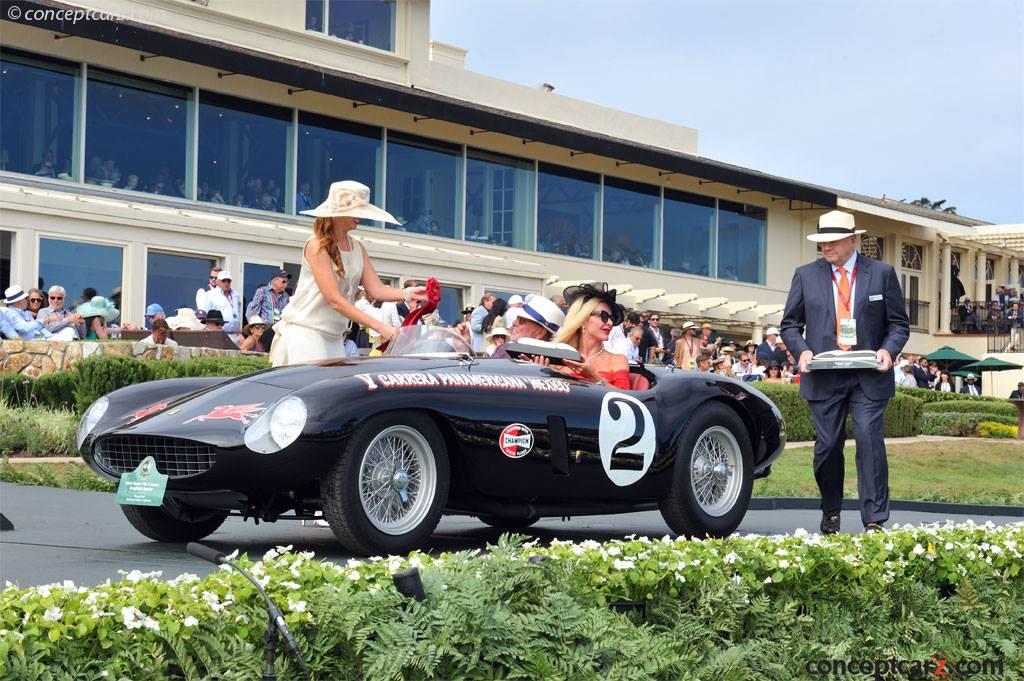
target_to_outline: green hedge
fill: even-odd
[[[243,556],[237,560],[262,580],[286,619],[316,680],[549,679],[638,681],[718,679],[722,681],[808,679],[807,663],[826,660],[997,660],[1003,662],[981,679],[1014,678],[1024,663],[1024,581],[1021,577],[1024,524],[947,526],[895,527],[886,533],[851,535],[737,536],[719,540],[629,538],[605,543],[553,541],[543,548],[505,537],[485,552],[382,558],[334,564],[279,546],[256,563]],[[69,583],[0,591],[0,678],[27,681],[98,678],[161,681],[212,679],[231,681],[260,678],[265,607],[256,590],[233,570],[217,570],[203,578],[185,574],[168,581],[134,570],[115,582],[88,588]],[[396,591],[390,575],[413,565],[421,570],[426,600],[407,600]],[[282,681],[300,679],[295,662],[279,652],[276,669]]]
[[[76,456],[75,446],[78,417],[68,409],[55,410],[47,408],[24,406],[12,407],[0,401],[0,453],[36,456]]]
[[[786,423],[787,440],[793,442],[814,440],[816,435],[807,401],[799,396],[799,385],[774,384],[759,382],[753,385],[775,403],[782,413]],[[886,437],[907,437],[921,434],[922,401],[912,396],[898,393],[889,403],[884,416]],[[853,434],[851,422],[847,421],[847,435],[851,438]]]
[[[75,364],[74,370],[57,372],[35,379],[20,375],[0,374],[0,395],[6,403],[13,406],[34,405],[58,409],[73,409],[80,413],[101,396],[119,388],[145,381],[173,378],[205,376],[238,376],[269,368],[268,359],[260,356],[207,357],[181,361],[143,361],[125,357],[104,357],[88,357]]]
[[[978,427],[981,422],[995,423],[1007,426],[1016,426],[1018,420],[1016,416],[1008,416],[980,413],[940,412],[926,412],[923,418],[921,434],[960,437],[971,437],[979,435]]]
[[[964,401],[995,402],[1005,402],[1004,398],[985,396],[971,396],[958,393],[945,393],[929,389],[897,387],[897,392],[915,397],[926,403],[930,403],[940,401]]]
[[[971,413],[986,414],[1013,417],[1016,424],[1018,411],[1014,405],[1007,401],[950,400],[933,402],[924,405],[924,413]]]

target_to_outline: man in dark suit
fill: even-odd
[[[1019,382],[1017,385],[1017,389],[1011,392],[1008,399],[1015,400],[1024,400],[1024,382]]]
[[[795,270],[782,321],[781,334],[788,349],[798,360],[801,396],[808,401],[817,434],[814,456],[814,471],[822,499],[822,534],[839,532],[844,473],[845,420],[848,413],[853,417],[861,519],[866,530],[880,530],[889,517],[889,497],[883,414],[890,398],[896,393],[891,364],[909,339],[909,322],[899,281],[892,266],[857,254],[858,238],[853,215],[835,210],[820,217],[817,233],[807,238],[821,244],[822,258]],[[879,363],[877,370],[808,370],[814,354],[837,350],[873,350]]]
[[[776,356],[779,331],[774,327],[769,327],[766,332],[766,338],[758,347],[756,353],[756,358],[759,365],[766,366],[772,361],[777,361],[778,357]],[[783,361],[785,360],[785,356],[783,352]]]
[[[978,386],[976,383],[976,376],[972,373],[968,373],[965,378],[965,384],[961,387],[960,392],[961,394],[965,394],[973,396],[980,396],[980,391]]]

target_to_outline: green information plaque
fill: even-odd
[[[162,504],[167,483],[168,476],[159,472],[153,457],[146,457],[134,471],[122,475],[116,496],[117,503],[124,505],[159,506]]]

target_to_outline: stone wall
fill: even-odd
[[[38,340],[0,340],[0,373],[17,373],[37,378],[42,375],[69,368],[80,358],[94,356],[113,356],[132,357],[142,360],[185,360],[200,357],[259,355],[255,353],[210,348],[157,346],[128,341],[106,341],[102,342],[86,341],[66,342]]]

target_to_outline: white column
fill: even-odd
[[[981,303],[985,301],[986,273],[985,269],[986,261],[986,253],[981,250],[975,251],[976,270],[977,274],[975,282],[975,293],[973,297],[976,303]]]
[[[765,326],[762,324],[755,324],[752,331],[752,340],[759,345],[764,339],[764,334]]]
[[[942,253],[941,257],[942,263],[940,278],[939,323],[938,333],[946,334],[950,333],[951,314],[951,283],[952,271],[951,244],[947,241],[942,244]]]
[[[146,304],[147,254],[145,243],[134,241],[127,243],[124,252],[124,264],[122,276],[121,319],[121,324],[133,323],[141,325],[144,321],[144,316]]]

